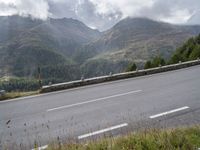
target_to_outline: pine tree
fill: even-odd
[[[129,64],[126,71],[128,72],[131,71],[136,71],[137,67],[137,66],[134,62],[130,64]]]
[[[145,64],[144,69],[148,69],[153,67],[152,66],[151,61],[147,61]]]

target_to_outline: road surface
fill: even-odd
[[[185,125],[200,124],[200,66],[197,66],[189,68],[168,72],[147,76],[128,79],[88,86],[36,96],[0,102],[0,149],[7,147],[14,149],[33,149],[35,141],[45,149],[49,143],[54,140],[58,140],[59,141],[69,139],[85,140],[104,135],[115,135],[132,130],[136,130],[141,127],[173,127]]]

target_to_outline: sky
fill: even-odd
[[[40,19],[45,20],[50,17],[55,18],[64,18],[62,17],[78,19],[83,22],[87,25],[92,28],[98,29],[101,31],[106,30],[110,28],[119,21],[124,18],[129,17],[145,17],[156,20],[170,23],[179,24],[200,24],[200,0],[0,0],[0,16],[20,15],[21,16],[30,16],[34,19]]]

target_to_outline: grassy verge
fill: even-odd
[[[200,149],[200,126],[195,126],[197,127],[183,128],[176,129],[170,130],[158,130],[156,129],[152,130],[144,131],[137,133],[119,137],[113,138],[107,138],[96,141],[85,143],[74,143],[61,145],[57,144],[51,145],[48,150],[198,150],[199,147]]]
[[[0,96],[0,101],[11,99],[22,97],[34,95],[39,94],[39,91],[34,91],[30,92],[11,92],[4,94],[6,95]]]

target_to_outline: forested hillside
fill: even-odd
[[[200,35],[196,36],[198,37],[193,37],[191,38],[179,48],[176,51],[173,55],[170,60],[170,63],[176,63],[180,61],[185,61],[194,60],[198,58],[200,58]]]
[[[73,60],[73,56],[77,48],[99,37],[101,33],[96,30],[92,30],[81,22],[77,20],[64,18],[62,19],[48,19],[47,21],[33,20],[30,18],[25,18],[17,16],[13,16],[9,17],[0,17],[0,76],[9,76],[26,77],[35,78],[35,74],[37,74],[37,68],[40,67],[42,71],[42,76],[46,79],[52,79],[52,78],[60,80],[63,79],[68,80],[72,80],[77,79],[77,76],[80,76],[79,69],[80,71],[80,66]],[[62,79],[58,77],[62,75]],[[73,68],[78,67],[75,69]]]
[[[183,45],[176,49],[176,50],[169,59],[165,59],[160,56],[155,57],[151,60],[149,60],[145,63],[144,67],[145,69],[157,67],[166,65],[167,64],[175,64],[181,62],[189,61],[199,59],[200,57],[200,33],[198,36],[190,38],[190,39],[183,44]]]
[[[129,64],[129,70],[136,67],[131,67],[132,61],[139,69],[143,67],[145,62],[159,55],[152,63],[154,67],[158,63],[166,63],[162,60],[168,60],[177,48],[183,44],[188,38],[198,35],[200,32],[200,26],[183,26],[175,25],[159,22],[144,18],[127,18],[122,20],[109,30],[101,33],[97,30],[93,30],[78,20],[64,18],[62,19],[49,19],[45,21],[38,20],[34,20],[30,18],[15,16],[11,16],[7,17],[0,17],[0,77],[10,77],[13,79],[17,79],[17,84],[22,80],[27,79],[35,84],[39,84],[34,81],[41,77],[43,84],[63,82],[80,79],[83,75],[85,78],[111,74],[109,72],[116,73],[127,71],[127,67]],[[182,47],[177,50],[171,60],[172,63],[178,60],[184,61],[196,58],[199,53],[199,46],[194,46],[198,38],[192,38]],[[12,83],[16,84],[16,82],[12,79]],[[39,76],[38,67],[41,71]],[[20,89],[18,86],[16,89]]]
[[[104,68],[104,73],[113,72],[122,72],[126,70],[126,66],[131,62],[135,62],[139,68],[142,68],[145,62],[159,55],[165,59],[169,59],[176,49],[176,48],[180,46],[191,37],[200,34],[200,26],[188,26],[174,25],[162,22],[155,21],[145,18],[126,18],[118,23],[112,28],[105,32],[99,39],[89,43],[84,46],[80,49],[80,53],[75,57],[78,62],[82,63],[83,68],[94,68],[89,74],[93,76],[97,75],[97,72],[100,72],[99,68]],[[111,66],[111,70],[106,70],[113,64],[117,64],[119,67]],[[94,64],[99,65],[96,68]],[[106,62],[109,66],[105,65]]]

